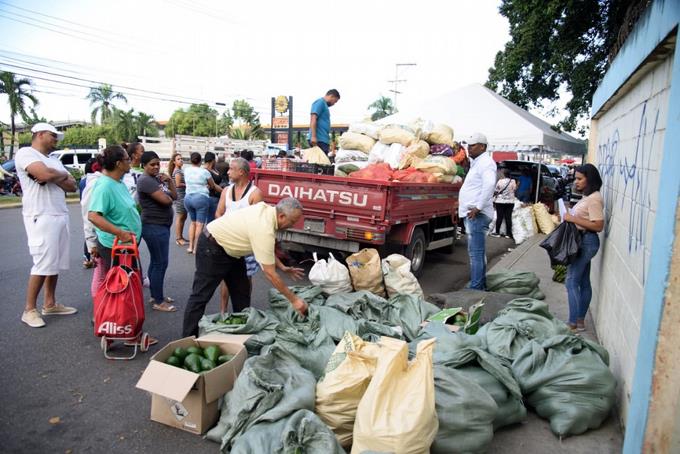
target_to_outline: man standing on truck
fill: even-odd
[[[459,194],[459,217],[465,220],[465,228],[467,233],[468,251],[470,258],[470,288],[483,291],[486,287],[486,262],[485,245],[487,233],[494,213],[493,200],[493,195],[496,184],[497,165],[487,151],[487,139],[482,133],[474,133],[468,142],[468,153],[471,160],[470,170],[467,174]]]
[[[198,322],[204,314],[206,306],[220,282],[224,281],[229,291],[234,312],[240,312],[250,305],[250,288],[246,273],[245,256],[252,254],[260,265],[266,278],[289,300],[293,308],[303,315],[307,313],[307,305],[304,300],[292,293],[278,274],[276,268],[286,273],[295,280],[301,279],[305,272],[301,268],[287,267],[275,257],[276,232],[292,227],[302,216],[302,206],[298,200],[290,197],[280,200],[275,207],[262,202],[226,214],[208,224],[199,239],[196,248],[196,266],[191,295],[185,308],[183,326],[183,337],[198,336]]]
[[[312,147],[317,146],[322,149],[327,156],[329,151],[331,125],[329,108],[337,103],[340,98],[339,90],[333,89],[329,89],[325,96],[318,99],[311,105],[310,122],[310,127],[307,139]]]
[[[77,309],[58,304],[55,295],[59,272],[69,268],[69,213],[65,198],[65,191],[74,192],[77,188],[76,181],[58,159],[50,158],[48,154],[54,150],[58,140],[63,139],[63,134],[47,123],[38,123],[31,128],[32,136],[31,146],[21,148],[16,154],[16,170],[23,190],[22,207],[23,220],[28,240],[29,251],[33,260],[27,288],[25,308],[20,321],[35,329],[46,325],[41,316],[76,314]],[[38,295],[44,285],[44,301],[41,314],[36,309]]]

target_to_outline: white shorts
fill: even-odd
[[[69,270],[70,251],[69,238],[69,215],[39,215],[37,216],[24,216],[24,223],[28,241],[29,251],[33,259],[33,266],[30,273],[32,275],[45,276],[58,275],[60,270]]]

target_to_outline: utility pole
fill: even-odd
[[[216,116],[215,125],[215,129],[216,133],[215,136],[216,138],[219,137],[218,130],[218,126],[219,112],[218,110],[218,114]],[[226,103],[222,102],[215,102],[215,105],[218,106],[225,108],[226,108]]]
[[[394,93],[393,98],[394,108],[397,112],[397,95],[401,93],[398,89],[398,84],[407,81],[407,79],[399,79],[399,68],[401,67],[416,66],[416,63],[396,63],[395,66],[395,76],[394,80],[387,81],[394,84],[394,88],[389,91]]]

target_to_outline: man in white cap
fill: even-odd
[[[468,141],[468,154],[471,161],[471,165],[459,194],[459,218],[464,219],[467,236],[468,250],[470,258],[470,288],[483,291],[486,287],[486,261],[485,246],[487,233],[494,213],[493,200],[493,195],[496,183],[497,166],[487,151],[487,139],[482,133],[474,133]]]
[[[31,128],[32,136],[31,146],[21,148],[16,154],[16,167],[23,193],[22,203],[24,224],[28,240],[29,251],[33,259],[33,265],[29,277],[25,307],[21,320],[29,326],[34,328],[43,327],[45,323],[36,308],[38,295],[44,286],[44,300],[41,315],[69,315],[78,312],[75,308],[64,306],[56,302],[55,294],[59,271],[69,269],[69,217],[64,193],[77,190],[76,181],[58,160],[47,156],[54,150],[58,140],[63,139],[63,134],[47,123],[38,123]]]

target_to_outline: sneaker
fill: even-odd
[[[25,323],[30,327],[37,328],[44,327],[45,323],[41,316],[36,309],[28,311],[24,311],[20,320]]]
[[[144,277],[143,282],[143,287],[148,288],[150,287],[150,281],[148,277]]]
[[[492,233],[489,235],[496,238],[500,238],[502,236],[496,233]]]
[[[43,307],[42,311],[42,315],[46,316],[47,315],[71,315],[77,313],[77,309],[72,307],[65,306],[58,303],[51,307]]]
[[[584,332],[586,331],[585,322],[583,321],[577,321],[576,327],[576,331],[580,332]]]

